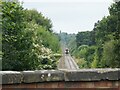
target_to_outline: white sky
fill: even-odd
[[[40,13],[41,11],[43,15],[51,19],[51,20],[53,24],[53,29],[55,32],[59,32],[61,30],[63,32],[72,33],[76,33],[82,31],[92,30],[94,26],[94,23],[102,19],[102,17],[109,15],[108,8],[113,2],[112,0],[18,0],[24,2],[23,4],[24,8],[33,9],[37,9]]]

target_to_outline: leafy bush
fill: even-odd
[[[86,61],[85,64],[86,64],[85,66],[81,65],[84,63],[79,63],[80,65],[78,66],[82,66],[85,68],[106,68],[111,67],[113,68],[118,67],[116,68],[120,67],[120,57],[119,59],[120,53],[120,49],[119,51],[120,43],[120,25],[120,2],[115,2],[117,3],[113,3],[109,8],[109,13],[111,14],[107,16],[102,18],[102,20],[98,20],[97,23],[96,22],[92,31],[80,32],[76,35],[76,43],[77,47],[74,47],[76,48],[71,50],[73,50],[72,52],[76,57],[77,58],[81,60],[79,61]],[[86,47],[82,45],[84,45],[89,45]]]
[[[52,25],[51,26],[51,21],[47,18],[46,18],[40,13],[39,13],[35,10],[24,10],[22,6],[19,2],[15,1],[10,1],[12,2],[7,1],[9,2],[2,2],[2,13],[3,11],[2,18],[3,16],[2,25],[3,29],[2,42],[2,47],[3,56],[2,60],[3,66],[2,70],[25,70],[44,69],[54,69],[57,67],[56,63],[57,61],[53,54],[59,52],[60,50],[59,40],[58,36],[51,31]],[[35,12],[35,16],[34,14]]]
[[[114,52],[115,50],[115,46],[118,45],[117,41],[113,40],[110,41],[105,43],[106,44],[102,47],[104,48],[103,55],[103,61],[101,62],[104,68],[105,67],[119,67],[120,66],[119,61],[116,57],[117,57],[116,53]]]

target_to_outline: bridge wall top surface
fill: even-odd
[[[70,81],[95,81],[108,80],[119,81],[120,79],[120,68],[115,68],[113,69],[109,68],[105,68],[103,69],[87,69],[71,70],[43,70],[27,71],[0,71],[0,77],[2,77],[0,81],[2,81],[2,84],[9,84],[26,83],[33,83],[46,82],[63,81],[67,81],[65,82]]]

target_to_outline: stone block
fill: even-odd
[[[120,69],[116,68],[117,69],[113,68],[115,69],[107,68],[103,68],[99,69],[85,69],[73,70],[63,71],[65,72],[64,76],[65,74],[65,81],[93,81],[108,80],[120,80],[120,75],[119,77],[120,71]]]
[[[65,74],[65,81],[97,81],[101,79],[99,77],[97,71],[92,70],[88,69],[90,70],[86,70],[82,69],[84,70],[80,69],[82,70],[72,71],[67,71]]]
[[[37,71],[24,71],[22,72],[24,77],[23,78],[23,83],[29,83],[36,82],[40,82],[53,81],[63,81],[64,79],[64,73],[62,71],[52,70],[39,70]]]
[[[22,76],[21,72],[11,71],[0,71],[0,75],[2,75],[2,84],[12,84],[16,83],[14,84],[21,83],[22,83],[23,78],[23,74]]]

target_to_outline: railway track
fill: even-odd
[[[73,59],[68,53],[67,55],[63,55],[59,61],[58,67],[59,71],[61,69],[73,70],[75,70],[79,69],[79,68],[76,63]]]
[[[78,65],[76,63],[73,58],[72,58],[70,54],[66,54],[65,52],[66,48],[64,47],[67,47],[65,44],[61,43],[61,47],[63,55],[62,56],[60,59],[57,67],[58,67],[58,70],[63,70],[64,69],[71,70],[75,70],[79,69]]]

